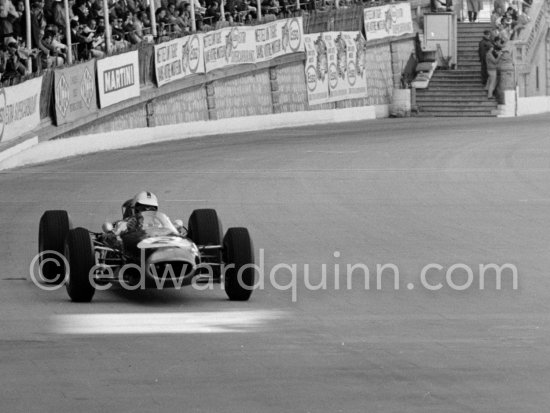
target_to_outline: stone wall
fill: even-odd
[[[226,118],[314,110],[356,107],[374,105],[390,105],[394,87],[398,87],[402,69],[414,48],[414,41],[410,38],[403,40],[371,46],[367,50],[367,97],[310,106],[307,100],[303,54],[299,54],[252,70],[248,68],[234,68],[225,75],[213,78],[203,75],[192,83],[184,84],[178,89],[176,84],[171,84],[171,89],[164,87],[145,86],[141,96],[135,103],[127,102],[125,109],[101,117],[65,133],[57,137],[64,137],[101,132]]]
[[[393,78],[393,88],[401,88],[401,74],[407,63],[411,55],[415,50],[414,39],[409,39],[402,41],[397,41],[390,44],[391,52],[391,59]]]
[[[216,119],[224,118],[268,114],[272,113],[272,104],[270,82],[268,68],[264,70],[220,80],[213,82]]]
[[[393,79],[390,45],[388,44],[378,46],[367,49],[367,85],[368,95],[367,104],[371,105],[390,104],[393,92]]]
[[[209,120],[207,104],[206,89],[202,86],[197,86],[180,92],[165,96],[161,96],[151,101],[147,111],[150,119],[149,126],[156,126],[196,121]]]

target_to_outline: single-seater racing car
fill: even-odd
[[[242,227],[229,228],[222,239],[222,226],[215,209],[199,209],[192,211],[186,229],[181,220],[171,221],[164,213],[157,211],[144,211],[137,215],[137,224],[134,229],[115,237],[113,231],[113,225],[109,222],[104,223],[101,232],[93,232],[81,227],[73,228],[67,210],[51,210],[44,212],[40,220],[39,237],[40,268],[43,280],[53,282],[65,281],[68,294],[73,302],[91,302],[97,286],[119,283],[130,289],[147,288],[170,288],[190,285],[195,280],[221,282],[223,272],[224,289],[230,300],[244,301],[249,299],[254,285],[254,259],[253,246],[248,230]],[[123,205],[123,219],[128,216],[129,201]],[[58,256],[66,257],[65,265],[59,262]],[[65,277],[58,276],[65,273]]]

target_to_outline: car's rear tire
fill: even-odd
[[[197,246],[217,245],[221,245],[222,239],[222,227],[216,211],[213,209],[199,209],[193,211],[189,218],[188,227],[188,236]],[[222,259],[220,250],[208,250],[201,253],[202,258],[202,262],[206,264],[210,263],[215,264],[210,267],[215,282],[219,281],[221,277],[221,271],[220,266]]]
[[[77,302],[90,302],[95,292],[95,288],[91,282],[91,270],[95,264],[95,255],[89,231],[83,228],[77,228],[69,231],[67,236],[65,252],[69,265],[69,274],[66,286],[68,294],[72,301]]]
[[[255,280],[255,271],[250,264],[254,264],[254,255],[252,242],[247,228],[229,228],[223,240],[223,253],[225,264],[224,285],[226,293],[231,301],[247,301],[251,296]]]
[[[44,212],[40,220],[38,241],[39,259],[41,270],[41,274],[44,281],[59,284],[64,281],[66,272],[65,264],[63,259],[65,240],[68,233],[71,227],[71,223],[67,211],[61,210],[49,210]]]

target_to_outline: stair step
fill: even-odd
[[[460,87],[458,86],[474,88],[477,87],[481,87],[482,85],[481,78],[477,81],[472,81],[468,82],[466,81],[440,81],[436,79],[432,79],[429,83],[430,86],[447,87]]]
[[[434,76],[441,76],[456,77],[460,78],[461,77],[465,77],[474,75],[479,73],[476,71],[470,70],[472,71],[452,70],[437,70],[434,72]]]
[[[475,101],[479,100],[483,101],[487,101],[487,93],[485,90],[481,90],[480,93],[462,93],[460,94],[456,93],[452,93],[445,90],[430,90],[425,93],[416,93],[416,99],[425,101],[431,99],[434,101],[438,101],[442,99],[454,99],[460,101],[465,99],[469,101]]]
[[[433,79],[442,80],[475,80],[479,78],[480,76],[480,71],[474,71],[476,72],[465,74],[446,74],[435,75],[431,78]]]
[[[438,95],[416,95],[416,101],[418,102],[431,103],[429,102],[460,103],[464,103],[471,104],[475,106],[479,103],[492,103],[487,97],[486,93],[476,96],[458,96],[454,94]]]
[[[429,88],[425,89],[417,89],[417,93],[420,94],[424,93],[433,92],[438,94],[442,93],[453,94],[458,94],[463,93],[468,95],[473,96],[479,93],[483,95],[486,93],[481,84],[474,87],[441,87],[430,83]]]
[[[418,117],[495,117],[496,115],[491,113],[483,112],[478,113],[470,112],[457,112],[453,113],[445,112],[424,112],[422,111],[412,115]]]
[[[457,61],[459,62],[463,61],[472,62],[479,62],[480,60],[478,55],[477,52],[474,54],[459,54],[457,57]]]
[[[437,101],[433,102],[417,101],[417,105],[421,108],[428,110],[430,108],[429,110],[462,110],[471,111],[488,110],[493,109],[497,107],[497,103],[495,100],[491,101],[487,100],[486,102],[478,102],[474,103],[466,101]]]
[[[477,93],[485,92],[485,90],[482,86],[481,82],[474,86],[467,86],[463,87],[462,85],[454,87],[443,87],[430,83],[429,88],[425,89],[417,89],[421,94],[425,91],[431,91],[444,92],[442,91],[448,92],[454,94],[465,93],[463,94],[471,95]]]
[[[459,22],[457,26],[457,30],[460,31],[471,31],[489,29],[493,26],[492,25],[489,21],[489,23],[471,23]]]

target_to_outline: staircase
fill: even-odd
[[[427,89],[416,89],[416,104],[418,108],[417,116],[422,117],[484,117],[495,116],[497,109],[497,103],[495,99],[489,99],[481,81],[480,66],[478,54],[478,45],[484,30],[490,29],[490,23],[458,23],[457,70],[448,70],[436,69]]]

